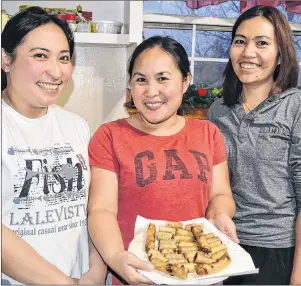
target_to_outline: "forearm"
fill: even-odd
[[[296,223],[296,238],[295,251],[293,268],[291,280],[292,283],[297,284],[301,284],[301,213],[299,212]]]
[[[15,280],[25,284],[74,284],[72,279],[66,275],[57,268],[49,263],[44,259],[25,241],[4,225],[2,225],[2,272]]]
[[[211,199],[207,208],[206,213],[206,218],[208,219],[212,219],[216,217],[217,215],[221,214],[225,214],[231,218],[234,216],[236,208],[235,203],[232,196],[229,196],[224,194],[220,194]]]
[[[107,271],[107,267],[103,260],[101,256],[95,247],[90,237],[89,238],[89,265],[90,271],[97,272],[95,273],[100,273],[101,276],[103,276],[103,283],[105,280]]]
[[[114,265],[111,265],[111,261],[114,256],[118,253],[124,251],[124,246],[121,234],[116,216],[113,213],[106,210],[97,210],[89,212],[88,219],[89,232],[92,240],[96,248],[100,253],[103,259],[110,267],[114,268]]]

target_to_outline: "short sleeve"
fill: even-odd
[[[226,148],[223,135],[222,134],[218,128],[212,123],[211,122],[211,126],[213,134],[213,141],[214,145],[213,156],[213,165],[216,165],[221,163],[227,160]]]
[[[292,140],[289,157],[289,161],[291,168],[292,172],[292,176],[294,187],[298,213],[300,213],[301,211],[301,105],[298,110],[297,114],[292,131],[292,137],[291,135]]]
[[[113,139],[112,130],[105,125],[101,125],[95,133],[90,142],[88,152],[89,150],[89,157],[90,165],[93,166],[111,171],[117,173],[119,172],[119,165],[113,143]]]

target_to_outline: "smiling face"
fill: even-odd
[[[131,91],[135,105],[140,114],[148,123],[157,124],[164,122],[176,116],[177,111],[181,104],[183,95],[187,89],[190,81],[190,75],[184,80],[181,72],[175,62],[174,57],[157,46],[142,52],[136,60],[134,66],[131,79]]]
[[[22,102],[23,106],[34,108],[43,108],[55,103],[62,90],[71,76],[72,72],[72,65],[70,59],[69,46],[65,35],[61,28],[52,23],[41,26],[28,33],[24,41],[16,49],[16,57],[12,63],[4,66],[8,76],[8,84],[9,92],[15,101]],[[2,58],[4,62],[8,63],[9,59],[6,54]]]
[[[278,56],[277,58],[278,51],[275,33],[273,25],[264,17],[259,16],[242,22],[238,27],[230,49],[230,56],[234,71],[238,78],[244,86],[268,84],[272,86],[274,81],[273,76],[275,69],[278,64]]]

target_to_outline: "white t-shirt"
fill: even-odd
[[[86,218],[90,173],[88,157],[88,145],[90,138],[90,133],[87,123],[79,116],[55,105],[49,107],[46,115],[36,119],[29,119],[16,112],[2,100],[2,223],[21,237],[35,249],[40,255],[67,275],[71,277],[80,277],[82,273],[88,270],[88,242]],[[3,274],[1,279],[7,279],[13,284],[19,283]]]

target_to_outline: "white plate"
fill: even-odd
[[[183,221],[184,226],[191,223],[204,223],[204,232],[207,233],[212,232],[222,240],[227,247],[231,262],[229,266],[221,271],[220,272],[204,276],[200,276],[189,272],[187,280],[183,280],[156,270],[150,272],[138,270],[141,273],[147,278],[157,284],[174,284],[172,285],[181,284],[193,284],[204,285],[215,284],[224,280],[230,276],[258,273],[258,269],[256,269],[250,255],[242,248],[231,240],[226,235],[221,232],[205,218],[196,219],[187,221]],[[158,232],[158,227],[165,224],[167,221],[157,220],[149,220],[140,216],[137,216],[135,227],[135,233],[134,238],[130,244],[128,250],[144,261],[148,261],[147,253],[145,251],[145,241],[148,224],[153,223],[156,227]]]

